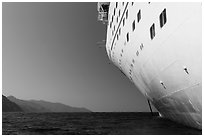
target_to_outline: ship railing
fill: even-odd
[[[98,2],[97,6],[98,16],[98,21],[100,21],[104,23],[105,24],[109,23],[108,22],[108,18],[109,4],[111,3],[107,2]]]

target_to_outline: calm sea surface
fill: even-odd
[[[149,113],[137,113],[133,112],[129,113],[130,112],[116,113],[105,113],[98,112],[94,113],[2,113],[2,135],[9,134],[18,134],[33,135],[31,134],[40,135],[52,135],[56,134],[61,135],[65,134],[70,135],[77,135],[75,134],[84,135],[90,134],[95,135],[104,135],[108,134],[117,135],[136,134],[134,135],[143,134],[164,134],[162,135],[171,134],[175,135],[182,134],[202,134],[202,131],[184,126],[165,119],[161,118],[157,116],[153,116]]]

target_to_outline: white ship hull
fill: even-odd
[[[183,124],[200,129],[202,129],[202,50],[202,28],[201,3],[125,3],[119,2],[116,9],[116,3],[111,3],[109,7],[106,46],[107,53],[110,59],[137,87],[143,95],[149,99],[162,116]],[[164,8],[166,11],[166,22],[161,28],[160,24],[160,16]],[[151,39],[151,31],[150,27],[154,24],[155,36]],[[138,15],[140,9],[141,18],[138,23]],[[133,23],[135,20],[135,28],[133,28]]]

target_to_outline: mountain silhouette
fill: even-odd
[[[22,108],[15,103],[9,100],[9,98],[8,100],[6,96],[2,95],[2,112],[22,112],[23,111]]]
[[[20,106],[23,110],[25,112],[91,112],[91,111],[85,108],[72,107],[61,103],[54,103],[46,101],[40,100],[24,100],[18,99],[13,96],[8,96],[7,98],[11,101],[15,103]]]

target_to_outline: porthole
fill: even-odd
[[[137,51],[136,53],[137,57],[139,55],[139,51]]]
[[[137,18],[138,24],[141,18],[141,10],[139,10],[137,14]]]
[[[127,33],[126,37],[127,39],[127,43],[129,40],[129,33]]]
[[[167,20],[166,13],[166,9],[164,9],[160,15],[159,17],[160,21],[160,26],[161,28],[165,25]]]
[[[154,22],[150,28],[150,36],[152,40],[155,36],[155,27]]]
[[[136,30],[135,29],[135,19],[132,24],[132,31]]]

